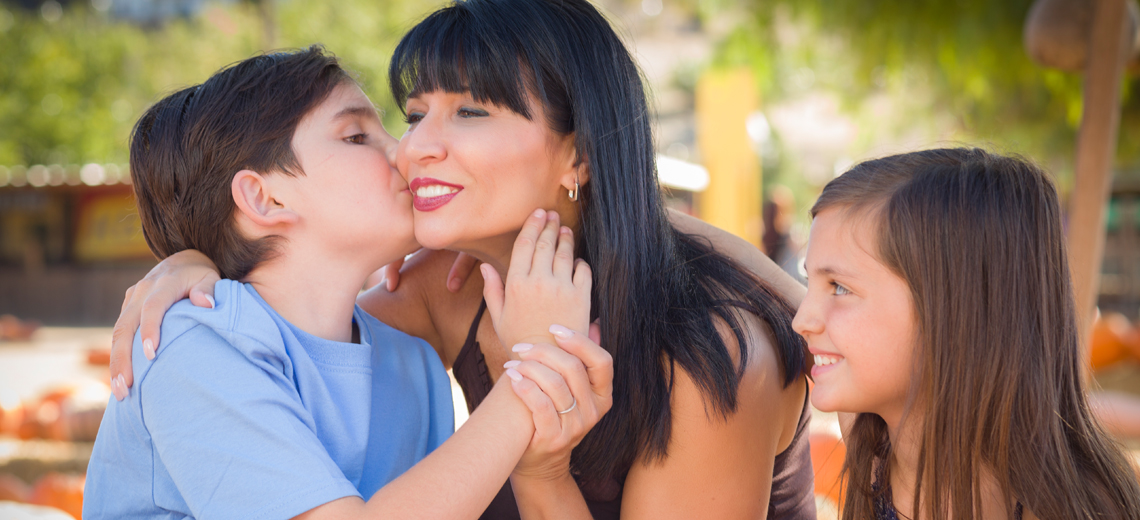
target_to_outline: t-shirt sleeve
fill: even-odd
[[[224,338],[206,326],[196,326],[164,346],[139,385],[143,421],[153,440],[157,471],[166,471],[195,518],[244,518],[257,519],[290,518],[334,499],[360,494],[332,460],[316,434],[316,427],[288,374],[292,368],[283,349],[276,349],[242,336]]]

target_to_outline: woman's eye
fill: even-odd
[[[365,144],[366,139],[368,134],[360,133],[362,134],[356,134],[345,139],[354,144]]]
[[[407,113],[405,117],[405,122],[410,125],[414,124],[418,122],[423,119],[423,114],[417,113]]]
[[[486,111],[470,108],[462,108],[458,110],[458,115],[463,118],[480,117],[484,117],[488,115]]]
[[[850,294],[850,291],[845,287],[835,282],[831,282],[833,289],[833,294],[838,296],[843,295]]]

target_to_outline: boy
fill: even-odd
[[[368,274],[414,249],[410,194],[403,179],[389,164],[397,142],[384,131],[374,107],[334,58],[317,48],[250,58],[219,72],[203,84],[176,92],[151,107],[135,126],[131,142],[131,171],[146,239],[159,258],[193,247],[208,255],[226,279],[216,284],[214,308],[204,310],[184,301],[167,312],[162,328],[162,356],[156,359],[153,344],[134,346],[135,388],[123,401],[110,400],[89,466],[84,518],[234,518],[467,516],[484,508],[518,461],[535,431],[530,410],[544,394],[531,391],[525,405],[500,383],[464,428],[453,435],[453,411],[448,377],[435,351],[425,342],[384,325],[355,306],[355,297]]]

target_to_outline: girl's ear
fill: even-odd
[[[295,224],[299,219],[299,215],[281,203],[274,197],[273,186],[265,177],[258,173],[250,170],[243,170],[234,175],[231,185],[232,195],[239,213],[256,226],[267,228]]]

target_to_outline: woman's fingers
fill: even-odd
[[[529,272],[533,275],[548,275],[552,272],[555,253],[559,238],[559,215],[553,211],[548,211],[546,220],[542,230],[534,246],[534,252]]]
[[[524,362],[538,362],[545,368],[552,370],[569,389],[574,399],[564,401],[551,394],[551,398],[555,400],[556,404],[563,405],[559,410],[565,410],[576,403],[585,412],[587,417],[592,417],[595,413],[593,389],[586,368],[581,360],[564,350],[554,345],[540,343],[536,344],[516,344],[512,349]]]
[[[503,364],[506,369],[513,369],[524,377],[533,380],[554,404],[558,411],[564,411],[574,406],[576,398],[567,383],[559,373],[543,363],[535,360],[529,360],[523,361],[513,360]]]
[[[529,275],[535,250],[535,245],[546,223],[546,211],[542,209],[536,209],[526,220],[514,244],[510,263],[508,270],[512,276],[525,276]]]
[[[612,355],[587,336],[576,333],[572,330],[560,325],[552,325],[549,330],[554,336],[559,347],[566,352],[576,357],[583,364],[588,377],[590,386],[593,392],[601,401],[598,407],[600,412],[604,414],[608,410],[612,400],[613,368]],[[591,325],[592,329],[597,325]]]
[[[449,271],[447,281],[447,287],[450,292],[457,293],[463,286],[471,275],[478,262],[476,258],[465,253],[459,253]]]
[[[532,380],[525,377],[515,369],[508,369],[505,373],[511,380],[512,389],[523,402],[531,412],[537,433],[542,431],[544,436],[548,436],[552,432],[561,432],[561,421],[555,405],[546,393]]]

